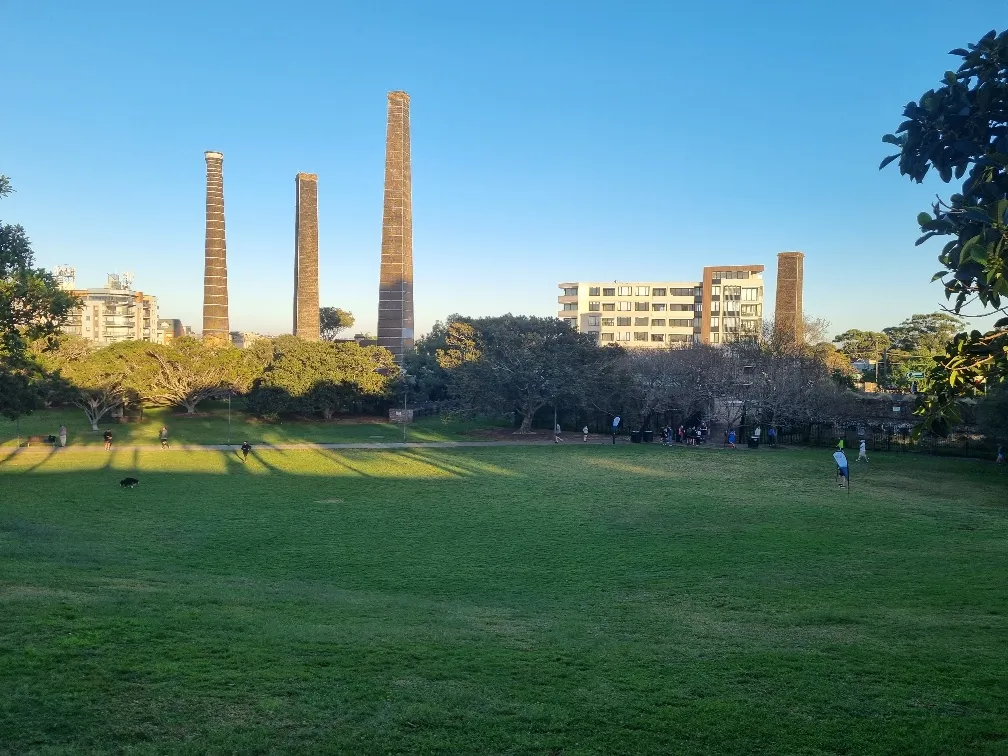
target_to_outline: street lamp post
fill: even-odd
[[[228,438],[227,443],[230,447],[231,443],[231,392],[229,389],[228,398]]]

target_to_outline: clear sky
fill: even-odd
[[[1008,23],[1008,10],[1001,2],[863,2],[548,2],[236,2],[175,0],[163,3],[0,0],[0,94],[0,172],[10,175],[18,193],[0,203],[0,219],[24,224],[42,266],[75,265],[79,287],[101,286],[108,271],[133,271],[137,288],[158,295],[162,316],[201,326],[206,149],[223,151],[231,328],[272,333],[290,332],[292,313],[294,177],[298,171],[319,173],[321,302],[352,310],[362,331],[376,327],[387,90],[404,89],[411,95],[416,325],[419,334],[450,313],[556,315],[557,282],[569,280],[691,280],[705,264],[764,263],[771,311],[777,251],[804,250],[806,311],[832,321],[834,333],[850,327],[880,328],[943,303],[940,285],[929,283],[940,243],[914,248],[917,215],[944,185],[914,185],[878,163],[890,150],[879,138],[899,125],[903,105],[935,85],[956,60],[945,53]]]

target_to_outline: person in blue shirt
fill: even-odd
[[[845,481],[849,486],[849,471],[847,459],[843,451],[839,450],[832,454],[837,466],[837,473],[839,477],[838,485],[842,488],[845,486]]]

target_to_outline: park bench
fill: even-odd
[[[54,435],[37,435],[33,436],[28,436],[25,441],[24,446],[29,447],[34,443],[37,444],[48,444],[54,446],[57,444],[57,437]]]

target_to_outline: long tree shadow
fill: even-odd
[[[369,478],[374,478],[375,476],[353,465],[341,454],[336,450],[330,450],[326,449],[318,452],[323,458],[327,458],[336,465],[345,469],[362,477]]]

